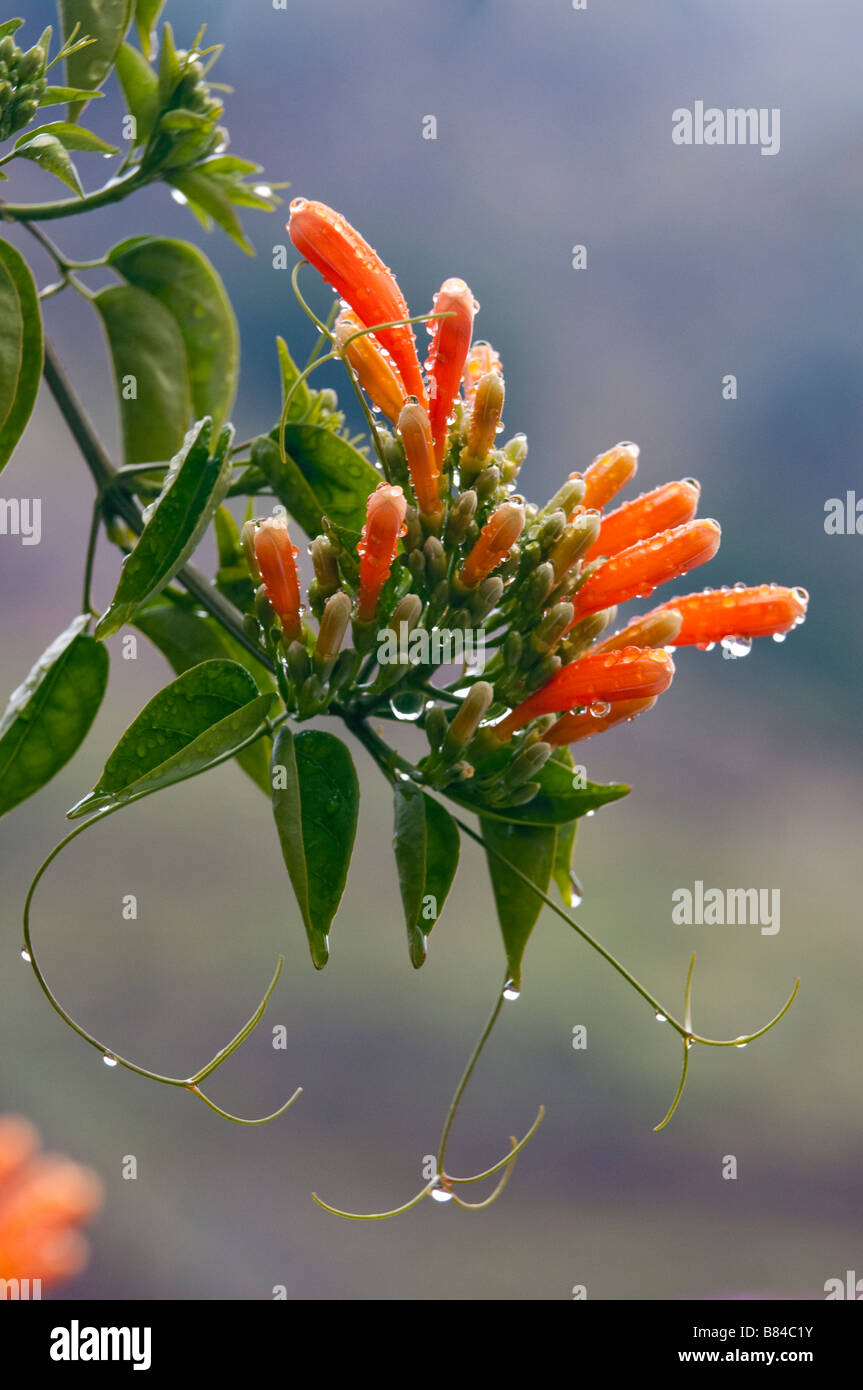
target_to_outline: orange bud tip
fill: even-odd
[[[254,552],[266,594],[280,620],[285,638],[298,639],[302,633],[299,581],[296,564],[297,548],[292,544],[284,517],[271,517],[261,522],[254,536]]]
[[[364,326],[352,310],[345,308],[338,315],[333,330],[337,347],[354,371],[361,387],[370,398],[375,408],[383,413],[392,423],[396,422],[406,398],[404,385],[391,357],[371,333],[362,331]]]
[[[297,198],[292,201],[287,229],[295,247],[358,315],[363,325],[370,328],[410,317],[407,304],[394,276],[374,250],[343,216],[323,203]],[[391,355],[405,387],[425,403],[426,397],[413,330],[409,325],[381,330],[375,336]]]
[[[431,339],[429,354],[425,363],[429,382],[429,412],[436,459],[440,465],[445,450],[449,417],[461,383],[472,335],[474,313],[479,307],[465,282],[457,277],[446,280],[434,298],[434,314],[447,315],[429,320]]]
[[[674,612],[682,619],[680,629],[672,640],[675,647],[694,645],[705,646],[740,638],[744,644],[750,639],[772,635],[779,638],[805,621],[810,596],[805,589],[766,584],[754,587],[737,586],[687,595],[670,600],[655,613]]]
[[[585,556],[585,561],[590,562],[602,556],[611,557],[632,545],[666,530],[682,525],[694,517],[697,507],[700,489],[694,480],[686,480],[665,484],[623,505],[603,518],[597,539]]]
[[[647,597],[659,585],[683,574],[712,558],[718,549],[722,530],[714,519],[691,521],[634,544],[601,564],[586,580],[575,596],[575,621],[589,614],[636,597]]]
[[[489,343],[483,340],[477,340],[470,348],[465,365],[462,384],[465,403],[471,404],[480,380],[491,371],[502,375],[501,359]]]
[[[365,524],[357,549],[360,556],[360,586],[357,614],[360,622],[368,622],[374,617],[381,591],[389,576],[400,538],[406,532],[405,519],[407,503],[401,488],[382,482],[368,498]]]
[[[615,445],[612,449],[597,457],[584,473],[585,491],[581,503],[588,508],[602,509],[632,478],[637,470],[640,450],[636,444],[626,441]]]
[[[524,527],[526,518],[525,508],[521,503],[511,501],[502,503],[497,507],[483,527],[480,534],[457,577],[460,584],[467,589],[474,588],[505,559],[516,543]]]
[[[624,722],[630,722],[639,715],[651,709],[656,703],[657,696],[611,702],[594,702],[591,707],[580,713],[563,715],[544,736],[545,741],[555,746],[563,746],[582,741]]]
[[[561,669],[543,686],[494,727],[498,741],[504,741],[525,724],[542,715],[561,712],[599,704],[598,717],[604,717],[611,712],[603,707],[621,700],[644,699],[660,694],[670,685],[674,672],[674,662],[665,650],[647,650],[635,647],[627,647],[619,651],[604,653],[591,652]]]
[[[440,485],[440,468],[435,452],[430,419],[422,404],[414,400],[408,400],[398,416],[398,430],[401,437],[414,491],[420,511],[425,515],[432,516],[441,513],[442,505],[439,493]]]

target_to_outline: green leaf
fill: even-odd
[[[147,142],[159,110],[158,78],[143,56],[129,44],[123,43],[118,52],[115,65],[116,73],[122,89],[127,108],[135,121],[135,147],[141,146]]]
[[[12,695],[0,722],[0,816],[44,786],[71,758],[85,738],[102,701],[108,676],[108,655],[106,649],[84,630],[89,621],[87,615],[77,618],[44,653],[21,686]]]
[[[101,87],[113,66],[117,53],[131,22],[134,0],[57,0],[64,38],[68,38],[76,24],[80,25],[79,35],[95,40],[91,44],[68,55],[65,61],[66,78],[69,84],[90,91]],[[70,105],[70,120],[76,120],[86,102],[81,100]]]
[[[163,689],[145,706],[116,745],[94,790],[66,813],[71,818],[126,803],[142,794],[180,782],[203,771],[235,749],[261,725],[273,700],[272,694],[260,695],[250,674],[237,663],[227,660],[208,660],[189,669]]]
[[[38,392],[43,362],[42,320],[36,288],[29,267],[18,251],[7,242],[0,240],[0,471],[7,463],[27,424]]]
[[[162,35],[162,43],[159,58],[159,86],[158,95],[160,108],[166,107],[182,75],[182,69],[174,41],[171,23],[164,23]]]
[[[83,191],[77,171],[64,145],[56,136],[49,134],[41,134],[28,137],[27,142],[16,147],[17,156],[27,158],[58,178],[75,192],[79,197],[83,197]]]
[[[135,22],[141,47],[145,58],[150,59],[154,56],[156,35],[155,30],[159,17],[166,0],[136,0],[135,7]]]
[[[524,874],[544,892],[548,889],[554,858],[557,833],[554,827],[507,824],[481,816],[481,827],[501,931],[506,952],[508,976],[514,990],[520,990],[522,960],[528,940],[543,905],[542,899],[515,873],[495,857],[495,851]]]
[[[262,436],[252,444],[252,462],[265,473],[279,499],[310,538],[320,533],[324,515],[336,526],[359,533],[364,525],[367,499],[381,481],[381,476],[368,460],[343,438],[322,426],[287,423],[285,430],[286,464],[282,465],[277,442],[278,426],[270,437]]]
[[[558,824],[552,877],[566,906],[577,906],[578,900],[575,895],[576,885],[571,866],[578,825],[578,820]],[[551,759],[565,768],[571,781],[574,774],[575,765],[569,747],[559,747],[555,751]]]
[[[236,394],[239,370],[239,333],[234,313],[220,277],[204,254],[193,245],[179,240],[144,235],[122,242],[109,252],[108,261],[130,284],[154,296],[174,316],[185,346],[193,410],[196,416],[212,415],[217,429],[230,414]]]
[[[69,86],[46,86],[38,100],[38,107],[76,102],[82,99],[85,101],[102,97],[104,94],[96,91],[92,92]]]
[[[276,733],[272,762],[272,800],[274,817],[284,860],[302,913],[313,963],[318,970],[326,964],[329,955],[328,934],[344,889],[356,831],[359,800],[357,776],[349,750],[337,737],[322,730],[306,730],[295,737],[285,724]]]
[[[174,315],[152,295],[131,285],[112,285],[98,292],[93,301],[105,327],[115,375],[126,463],[142,463],[168,460],[175,454],[183,441],[191,413],[189,384],[184,342]]]
[[[55,137],[65,148],[109,154],[119,154],[118,147],[110,144],[92,132],[75,123],[64,121],[55,121],[29,131],[16,140],[15,148],[19,148],[37,136],[48,135]]]
[[[134,624],[164,656],[177,675],[204,661],[229,658],[248,669],[262,693],[276,693],[275,683],[261,665],[213,619],[186,605],[169,601],[161,596],[134,614]],[[271,793],[270,766],[272,739],[265,734],[237,756],[237,762],[269,799]]]
[[[24,20],[20,18],[16,18],[0,23],[0,39],[15,33],[23,24]]]
[[[394,790],[394,827],[393,844],[407,929],[410,958],[416,969],[425,962],[428,934],[439,917],[456,872],[459,856],[459,832],[454,820],[440,803],[425,793],[413,782],[397,781]]]
[[[208,215],[250,256],[255,252],[247,239],[241,223],[228,197],[216,183],[201,172],[194,170],[170,171],[169,180],[195,207]]]
[[[480,787],[476,790],[464,784],[447,786],[446,794],[451,800],[486,817],[527,825],[562,825],[627,795],[630,789],[626,784],[597,784],[588,782],[582,787],[574,787],[572,770],[551,758],[536,777],[540,790],[532,800],[522,805],[509,805],[487,802]],[[494,770],[498,762],[503,766],[508,762],[509,751],[505,747],[478,765],[478,776]]]
[[[300,371],[292,358],[286,343],[282,337],[276,339],[280,371],[283,407],[288,394],[292,392],[287,418],[288,422],[299,423],[307,415],[311,405],[311,394],[306,380],[296,385],[300,376]]]
[[[183,566],[199,542],[228,487],[232,470],[230,451],[233,429],[229,425],[220,433],[211,459],[209,452],[213,430],[211,418],[207,417],[189,430],[179,453],[172,462],[162,491],[152,506],[143,532],[123,562],[119,583],[113,600],[96,627],[96,637],[104,638],[117,631],[143,603],[164,588]]]

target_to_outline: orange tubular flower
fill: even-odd
[[[670,685],[674,672],[674,664],[669,654],[661,650],[645,650],[635,647],[627,647],[620,651],[609,653],[589,653],[559,670],[546,684],[533,694],[494,727],[497,738],[503,742],[525,724],[542,715],[570,710],[575,706],[590,706],[593,702],[612,703],[621,700],[643,699],[660,694]]]
[[[574,596],[575,612],[574,622],[590,614],[637,597],[647,596],[659,585],[681,575],[712,558],[718,549],[721,533],[719,525],[715,520],[707,519],[690,522],[633,545],[605,562],[588,578]]]
[[[421,514],[428,517],[437,517],[442,513],[443,504],[439,495],[440,467],[435,455],[431,425],[428,413],[419,402],[409,401],[400,412],[398,419],[398,430],[401,437],[414,490]]]
[[[371,247],[341,215],[323,203],[297,198],[290,205],[290,219],[287,229],[293,244],[358,315],[364,327],[409,318],[407,304],[394,276]],[[408,392],[426,404],[426,395],[412,328],[408,325],[379,331],[378,340],[391,355]]]
[[[766,584],[757,587],[728,589],[693,594],[674,599],[655,611],[659,614],[672,611],[683,619],[679,632],[672,640],[675,647],[691,645],[709,645],[730,637],[752,638],[785,633],[804,621],[809,600],[809,594],[802,588],[791,589],[773,584]]]
[[[639,447],[631,442],[621,442],[595,460],[584,473],[585,491],[581,502],[585,508],[601,510],[635,475],[638,465]]]
[[[624,504],[603,519],[597,540],[584,557],[587,563],[602,556],[611,557],[638,542],[651,537],[662,531],[684,524],[695,516],[701,486],[693,480],[687,480],[668,483]]]
[[[280,620],[285,637],[290,640],[300,638],[302,631],[300,612],[300,590],[296,564],[297,548],[292,544],[284,518],[267,518],[257,529],[254,539],[254,551],[266,593]]]
[[[470,348],[465,365],[463,377],[463,391],[465,402],[469,405],[472,401],[481,378],[491,372],[496,372],[502,376],[502,366],[499,354],[485,340],[477,340]]]
[[[582,713],[564,715],[544,736],[544,741],[554,746],[562,746],[585,740],[623,722],[630,722],[638,715],[652,708],[656,703],[656,696],[644,698],[628,700],[618,700],[613,703],[607,703],[607,713],[594,715],[589,709]]]
[[[358,604],[358,617],[361,622],[368,622],[373,619],[382,588],[389,576],[400,538],[405,532],[406,499],[401,488],[382,482],[368,498],[365,524],[357,550],[361,558],[360,571],[360,590]]]
[[[102,1201],[102,1184],[95,1173],[66,1158],[39,1153],[39,1134],[27,1120],[14,1116],[0,1117],[0,1280],[31,1280],[41,1280],[50,1286],[76,1275],[86,1262],[88,1248],[79,1228],[98,1211]]]
[[[431,338],[429,354],[425,364],[429,380],[429,414],[433,436],[435,457],[439,466],[444,456],[447,433],[447,424],[455,398],[459,390],[472,335],[474,314],[477,306],[469,287],[460,278],[452,278],[445,281],[433,302],[433,312],[452,316],[430,320]]]
[[[525,510],[522,504],[512,501],[502,503],[497,507],[483,527],[480,535],[468,555],[457,577],[461,585],[468,590],[474,588],[505,559],[520,536],[525,524]]]
[[[337,347],[353,369],[362,388],[374,403],[393,424],[397,421],[407,395],[402,381],[389,355],[369,332],[359,337],[352,336],[365,327],[353,311],[344,308],[338,315],[333,329]]]

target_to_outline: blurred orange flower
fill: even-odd
[[[41,1280],[46,1287],[71,1278],[83,1268],[88,1256],[88,1246],[79,1228],[102,1207],[103,1183],[93,1171],[63,1156],[40,1153],[40,1137],[34,1126],[24,1118],[8,1115],[0,1117],[0,1279],[30,1280]]]

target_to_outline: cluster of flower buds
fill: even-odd
[[[26,125],[33,119],[46,86],[45,73],[47,50],[39,42],[27,51],[22,51],[15,43],[11,34],[7,33],[0,41],[0,141],[4,141]]]
[[[303,614],[294,548],[283,519],[252,524],[249,547],[260,584],[255,619],[283,652],[292,708],[305,717],[335,700],[364,710],[419,721],[431,747],[421,769],[432,786],[472,777],[487,799],[511,805],[535,795],[537,773],[556,747],[586,739],[649,710],[672,682],[674,648],[722,643],[728,655],[742,655],[755,636],[781,636],[804,620],[808,597],[802,589],[740,586],[670,599],[608,636],[620,604],[645,597],[714,557],[721,539],[718,522],[696,517],[700,485],[689,477],[660,486],[614,508],[610,505],[638,470],[639,449],[627,441],[604,452],[583,472],[572,472],[545,507],[529,504],[514,489],[528,447],[522,434],[500,444],[505,387],[500,358],[486,341],[472,341],[477,302],[462,279],[445,280],[429,316],[430,350],[422,370],[404,296],[381,258],[342,217],[323,204],[297,199],[291,205],[290,237],[344,301],[333,331],[334,344],[371,404],[394,428],[376,427],[383,479],[367,501],[366,523],[355,553],[334,528],[312,539],[309,602],[318,632]],[[482,671],[466,649],[491,633]],[[440,668],[460,666],[448,687],[440,683]]]

